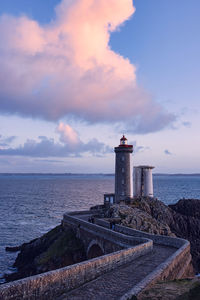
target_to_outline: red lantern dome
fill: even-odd
[[[126,145],[128,144],[128,142],[127,138],[123,135],[123,136],[120,140],[120,145],[123,145],[121,146]]]

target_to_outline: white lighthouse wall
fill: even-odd
[[[133,159],[131,154],[130,156],[130,196],[132,199],[133,195]]]
[[[146,168],[143,170],[144,178],[144,196],[147,197],[153,197],[153,186],[152,173],[152,169],[148,168]]]

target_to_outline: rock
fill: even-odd
[[[41,237],[33,240],[20,246],[21,250],[16,259],[14,266],[19,270],[15,273],[5,275],[6,282],[30,276],[44,272],[52,270],[66,266],[85,260],[86,256],[84,248],[81,240],[76,237],[74,232],[70,228],[67,230],[63,230],[62,226],[60,225],[50,231]]]
[[[166,223],[164,223],[162,218],[162,222],[153,217],[152,216],[150,207],[147,202],[143,201],[142,200],[141,204],[137,203],[134,203],[130,206],[124,204],[118,205],[116,204],[112,206],[106,214],[107,217],[112,218],[116,218],[120,219],[119,224],[130,227],[135,229],[144,231],[155,234],[174,236],[169,227]]]
[[[171,230],[179,237],[184,238],[190,241],[192,258],[194,267],[197,273],[199,273],[200,271],[200,200],[194,199],[183,199],[178,202],[178,203],[174,205],[170,205],[170,207],[175,213],[174,219],[174,223],[170,226]]]
[[[21,250],[21,246],[9,247],[9,246],[4,249],[8,252],[16,252]]]
[[[176,212],[181,214],[184,215],[194,217],[198,219],[200,219],[200,201],[197,199],[180,199],[176,204],[170,205],[168,206],[171,208]]]
[[[140,198],[142,199],[133,200],[130,205],[120,204],[116,204],[106,211],[105,217],[110,218],[119,218],[119,223],[126,226],[151,233],[171,236],[175,236],[189,240],[191,245],[191,250],[193,265],[197,273],[200,273],[200,200],[194,199],[181,199],[177,204],[168,206],[155,198]]]
[[[200,279],[196,278],[192,279],[185,279],[169,281],[156,283],[156,284],[142,292],[136,299],[141,300],[151,300],[149,299],[157,300],[161,300],[159,299],[166,300],[199,300],[200,298]]]

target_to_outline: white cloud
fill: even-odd
[[[90,153],[90,155],[100,156],[103,154],[109,153],[113,150],[108,146],[94,138],[89,141],[85,143],[81,141],[77,132],[71,127],[68,124],[60,123],[56,129],[57,133],[60,135],[60,139],[61,143],[55,141],[54,139],[43,136],[39,136],[37,140],[31,139],[27,139],[24,144],[14,148],[8,146],[0,149],[0,155],[7,156],[16,156],[39,157],[43,158],[48,157],[66,157],[71,156],[78,157],[85,153]]]
[[[48,25],[43,26],[25,16],[19,18],[6,15],[1,16],[0,21],[0,111],[54,120],[58,120],[64,116],[72,115],[90,122],[123,122],[132,133],[136,131],[142,133],[160,130],[174,120],[174,116],[168,113],[147,94],[138,87],[136,81],[136,67],[128,60],[111,50],[109,44],[110,34],[131,17],[135,10],[131,0],[62,0],[56,9],[56,18]],[[63,142],[65,137],[63,132]]]

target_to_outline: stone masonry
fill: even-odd
[[[114,252],[73,265],[6,284],[0,286],[0,300],[48,300],[85,299],[96,300],[117,299],[126,300],[131,299],[133,295],[138,295],[147,287],[159,280],[180,278],[188,274],[191,259],[190,252],[190,245],[188,241],[181,239],[163,236],[156,236],[117,225],[116,224],[115,231],[109,229],[106,221],[102,220],[98,224],[98,219],[94,220],[97,224],[93,224],[84,219],[84,213],[76,214],[65,214],[63,221],[63,226],[73,226],[76,231],[80,233],[80,229],[90,236],[95,242],[95,234],[99,243],[101,235],[106,239],[115,244],[120,245],[122,249]],[[108,290],[112,285],[113,287],[107,295]]]

